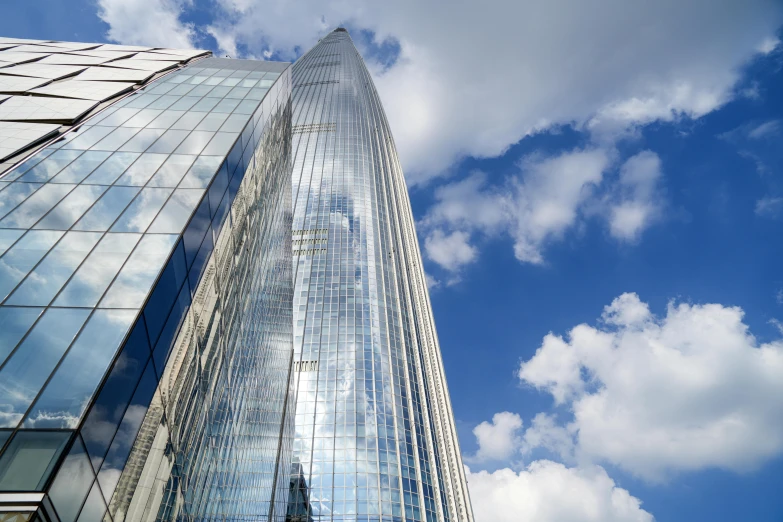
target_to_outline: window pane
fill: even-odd
[[[133,187],[129,187],[116,186],[110,188],[103,196],[76,224],[74,230],[99,231],[104,231],[108,230],[117,218],[138,193],[141,189]]]
[[[169,199],[148,230],[149,233],[180,233],[183,229],[196,206],[204,195],[204,190],[192,189],[177,189]]]
[[[196,130],[217,131],[225,121],[228,116],[227,114],[215,113],[209,113],[199,124],[196,128]]]
[[[43,182],[47,181],[53,177],[63,168],[80,155],[83,151],[67,150],[59,150],[31,169],[18,180],[26,182]]]
[[[114,357],[125,335],[138,313],[134,310],[97,310],[91,317],[70,349],[23,424],[25,428],[58,428],[71,429],[76,428],[86,407]]]
[[[101,237],[101,233],[85,232],[69,232],[63,238],[14,292],[8,300],[6,304],[28,306],[47,306],[67,280],[97,243]]]
[[[109,187],[96,185],[79,185],[71,192],[50,212],[36,224],[35,229],[41,229],[67,230],[77,221],[106,190]]]
[[[178,111],[166,110],[150,123],[146,128],[164,129],[168,129],[186,112],[182,111]]]
[[[0,198],[0,217],[11,211],[15,207],[43,185],[42,184],[32,183],[23,183],[17,182],[11,184],[2,194]]]
[[[41,490],[58,458],[67,443],[72,432],[46,432],[20,431],[14,437],[0,460],[0,490],[9,491]]]
[[[24,230],[6,229],[0,229],[0,256],[2,256],[22,235],[25,231]]]
[[[15,427],[36,396],[89,314],[90,310],[80,309],[52,309],[47,310],[28,336],[9,359],[0,373],[0,427]]]
[[[199,123],[203,119],[205,115],[204,113],[196,112],[186,112],[172,127],[172,129],[185,130],[193,130]]]
[[[62,291],[55,301],[54,306],[77,306],[94,307],[118,272],[134,247],[142,236],[138,234],[116,234],[108,233],[103,238]]]
[[[101,151],[87,151],[63,170],[50,181],[53,183],[79,183],[85,178],[97,167],[110,156],[111,152]]]
[[[46,184],[0,221],[0,228],[30,228],[45,214],[50,210],[65,196],[76,186],[72,185]]]
[[[130,165],[141,155],[137,153],[123,152],[116,152],[93,172],[84,182],[87,184],[110,185],[114,183],[125,170]]]
[[[49,495],[61,522],[73,522],[78,514],[85,497],[94,481],[94,476],[85,450],[80,438],[78,436],[69,453],[61,466],[49,491]]]
[[[4,299],[8,294],[26,275],[62,236],[64,232],[48,231],[30,231],[0,258],[0,299]]]
[[[115,130],[93,146],[91,150],[115,151],[127,141],[133,137],[140,129],[134,128],[118,127]]]
[[[162,153],[171,153],[185,138],[188,134],[188,131],[170,129],[165,132],[155,143],[149,150],[149,152]]]
[[[94,145],[99,141],[112,132],[113,128],[100,126],[93,126],[91,127],[83,127],[82,132],[63,145],[62,149],[73,149],[84,150],[88,149]]]
[[[150,356],[150,352],[144,320],[139,318],[114,365],[94,404],[88,414],[81,431],[91,462],[96,470],[99,469],[140,378]]]
[[[174,154],[169,156],[165,162],[158,170],[148,184],[151,187],[176,187],[195,160],[196,155],[186,155]]]
[[[145,235],[100,303],[101,308],[140,308],[157,276],[162,268],[177,240],[178,235],[168,235],[157,234],[153,235]]]
[[[80,515],[77,522],[98,522],[103,520],[106,510],[106,506],[104,501],[97,480],[93,485],[81,511]]]
[[[123,213],[111,229],[112,232],[144,232],[155,217],[172,192],[172,189],[166,188],[144,188]]]
[[[214,134],[213,132],[203,131],[193,131],[179,146],[175,151],[177,154],[200,154],[203,149],[212,138]]]
[[[222,157],[216,156],[201,156],[196,161],[178,187],[183,188],[206,188],[209,184],[221,163]]]
[[[144,186],[165,160],[167,156],[164,154],[159,154],[145,153],[140,156],[126,171],[116,182],[117,185],[130,186]]]
[[[39,316],[43,312],[43,308],[17,307],[4,306],[0,308],[0,365],[4,362],[6,358]]]
[[[132,152],[143,152],[163,134],[164,130],[162,129],[143,129],[122,146],[118,150]]]
[[[158,395],[153,399],[156,388],[156,380],[153,365],[149,363],[121,423],[117,433],[108,452],[98,475],[98,480],[105,494],[109,497],[113,494],[146,412],[153,400],[159,402]]]

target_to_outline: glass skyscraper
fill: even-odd
[[[291,200],[291,77],[289,64],[209,58],[207,52],[0,38],[0,319],[0,522],[96,522],[194,520],[284,520],[288,504],[293,430]]]
[[[294,288],[294,373],[297,380],[296,428],[289,521],[385,521],[470,522],[473,518],[407,190],[383,108],[366,67],[345,29],[336,29],[293,65],[293,234]]]

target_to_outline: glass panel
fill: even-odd
[[[156,380],[153,365],[149,363],[122,421],[99,473],[98,480],[105,495],[111,499],[133,444],[156,389]]]
[[[140,308],[147,296],[151,287],[161,270],[177,240],[178,235],[166,235],[157,234],[144,236],[124,267],[100,303],[101,308]]]
[[[74,136],[61,147],[64,149],[75,149],[84,150],[88,149],[94,145],[109,134],[114,129],[111,127],[93,126],[91,127],[84,127],[82,132]]]
[[[50,212],[36,224],[35,229],[44,229],[67,230],[79,219],[106,190],[109,187],[94,185],[79,185],[71,192]]]
[[[25,183],[16,182],[11,184],[2,194],[0,198],[0,217],[1,217],[10,211],[34,192],[42,186],[41,184]]]
[[[183,111],[178,111],[166,110],[159,116],[148,125],[147,128],[166,129],[170,128],[181,116],[186,113]]]
[[[185,138],[188,134],[188,131],[170,129],[165,132],[149,150],[150,152],[163,153],[171,153]]]
[[[30,231],[0,258],[0,299],[4,299],[8,294],[26,275],[62,236],[64,232],[48,231]]]
[[[48,309],[41,318],[27,337],[8,360],[0,373],[0,427],[15,427],[36,396],[89,314],[91,310],[77,309]]]
[[[106,512],[106,506],[104,501],[97,480],[91,489],[86,501],[83,506],[77,522],[98,522],[102,520]]]
[[[16,307],[4,306],[0,308],[0,365],[2,365],[6,358],[40,315],[43,310],[42,308]]]
[[[98,470],[107,451],[147,363],[150,358],[150,350],[145,329],[145,321],[140,317],[124,346],[87,417],[81,430],[92,464]]]
[[[229,115],[225,123],[220,130],[224,132],[239,133],[242,131],[247,123],[248,119],[245,115]]]
[[[175,151],[177,154],[200,154],[203,149],[212,138],[214,134],[213,132],[203,131],[193,131],[179,146]]]
[[[87,184],[110,185],[114,183],[125,170],[129,166],[141,155],[137,153],[125,152],[116,152],[93,172],[84,182]]]
[[[191,155],[181,155],[175,154],[169,156],[165,163],[160,167],[148,184],[151,187],[176,187],[182,178],[195,160],[197,156]]]
[[[191,302],[190,288],[189,284],[184,284],[172,308],[167,315],[165,324],[156,343],[153,353],[153,357],[157,368],[165,368],[167,358],[171,351],[177,332],[186,316]]]
[[[133,137],[141,129],[133,128],[119,127],[93,146],[91,150],[115,151],[127,141]]]
[[[114,234],[110,233],[105,235],[98,245],[88,257],[54,302],[54,306],[77,306],[94,307],[110,284],[141,237],[139,234]]]
[[[97,167],[110,156],[111,152],[99,151],[87,151],[64,169],[51,180],[51,183],[80,183]]]
[[[126,171],[116,182],[117,185],[134,186],[144,186],[148,181],[167,158],[166,154],[161,154],[143,153]]]
[[[225,121],[228,115],[223,113],[209,113],[198,125],[195,130],[217,131]]]
[[[172,127],[172,129],[187,130],[193,130],[205,116],[205,114],[198,112],[186,112]]]
[[[141,189],[133,187],[129,187],[116,186],[110,188],[104,195],[76,224],[74,230],[103,231],[108,230],[117,218],[138,193]]]
[[[8,173],[3,176],[3,181],[10,181],[15,180],[20,176],[52,154],[57,149],[50,148],[46,148],[33,155]]]
[[[114,357],[127,331],[138,314],[136,310],[97,310],[91,317],[63,360],[61,364],[28,415],[23,425],[26,428],[76,428],[83,413]]]
[[[47,181],[53,177],[63,168],[80,155],[82,151],[68,150],[59,150],[31,169],[18,180],[25,182],[43,182]]]
[[[168,198],[173,189],[165,188],[143,188],[141,192],[128,207],[114,225],[111,230],[113,232],[144,232]]]
[[[163,110],[153,109],[143,109],[125,123],[124,126],[131,127],[145,127],[156,118],[162,114]]]
[[[80,437],[77,438],[59,470],[52,485],[49,490],[49,496],[56,510],[61,522],[73,522],[76,517],[89,490],[94,481],[94,475],[90,467],[90,463]]]
[[[178,187],[183,188],[206,188],[209,184],[221,163],[222,158],[218,156],[200,156],[196,161]]]
[[[143,129],[122,146],[118,150],[133,152],[143,152],[163,134],[164,130],[162,129]]]
[[[69,232],[63,238],[14,292],[7,300],[7,304],[27,306],[47,306],[57,293],[101,238],[101,233],[81,232]]]
[[[172,109],[177,110],[187,110],[191,108],[194,104],[200,100],[200,97],[185,96],[181,98],[175,103],[171,107]]]
[[[76,186],[72,185],[46,184],[0,221],[0,228],[30,228],[45,214],[52,208],[66,195]]]
[[[4,229],[0,229],[0,256],[2,256],[22,235],[25,231],[24,230]]]
[[[218,132],[202,152],[205,155],[222,156],[226,156],[237,138],[235,133]]]
[[[149,233],[181,233],[190,216],[203,196],[205,190],[191,189],[177,189],[169,199],[148,230]]]
[[[211,111],[220,100],[220,98],[212,98],[212,91],[207,95],[211,97],[204,98],[194,105],[190,110],[194,112],[206,112]],[[210,130],[209,128],[205,130]]]
[[[239,100],[223,99],[217,104],[213,110],[213,112],[224,113],[229,113],[233,111],[239,104]]]
[[[122,124],[133,116],[135,116],[139,111],[138,109],[120,108],[97,122],[103,126],[112,126],[116,127]]]
[[[45,432],[19,431],[12,440],[0,460],[0,491],[25,491],[42,490],[58,458],[68,441],[72,432]]]

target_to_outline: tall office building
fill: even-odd
[[[366,67],[344,28],[335,30],[295,63],[293,70],[293,193],[294,325],[295,375],[298,379],[290,521],[384,521],[470,522],[473,518],[407,190],[383,108]]]
[[[291,77],[289,64],[209,58],[207,52],[0,38],[0,492],[0,520],[7,522],[97,522],[193,520],[285,520],[289,494],[293,424],[291,202]]]

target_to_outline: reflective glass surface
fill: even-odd
[[[295,279],[294,316],[295,373],[298,379],[296,427],[290,513],[291,520],[338,521],[472,521],[472,516],[463,469],[405,183],[384,112],[368,71],[346,31],[334,31],[300,59],[293,67],[293,248]]]
[[[100,112],[0,178],[0,426],[11,437],[0,457],[0,479],[37,455],[43,456],[23,480],[32,489],[47,488],[61,520],[76,521],[113,520],[168,520],[259,515],[285,520],[293,427],[293,391],[289,380],[292,354],[290,215],[290,73],[284,64],[207,59],[167,75]],[[242,81],[250,76],[272,82],[266,97],[251,97],[251,91],[214,91],[226,79]],[[36,435],[54,433],[65,441],[56,448]],[[28,436],[24,451],[8,452]],[[201,86],[210,77],[218,83]]]

